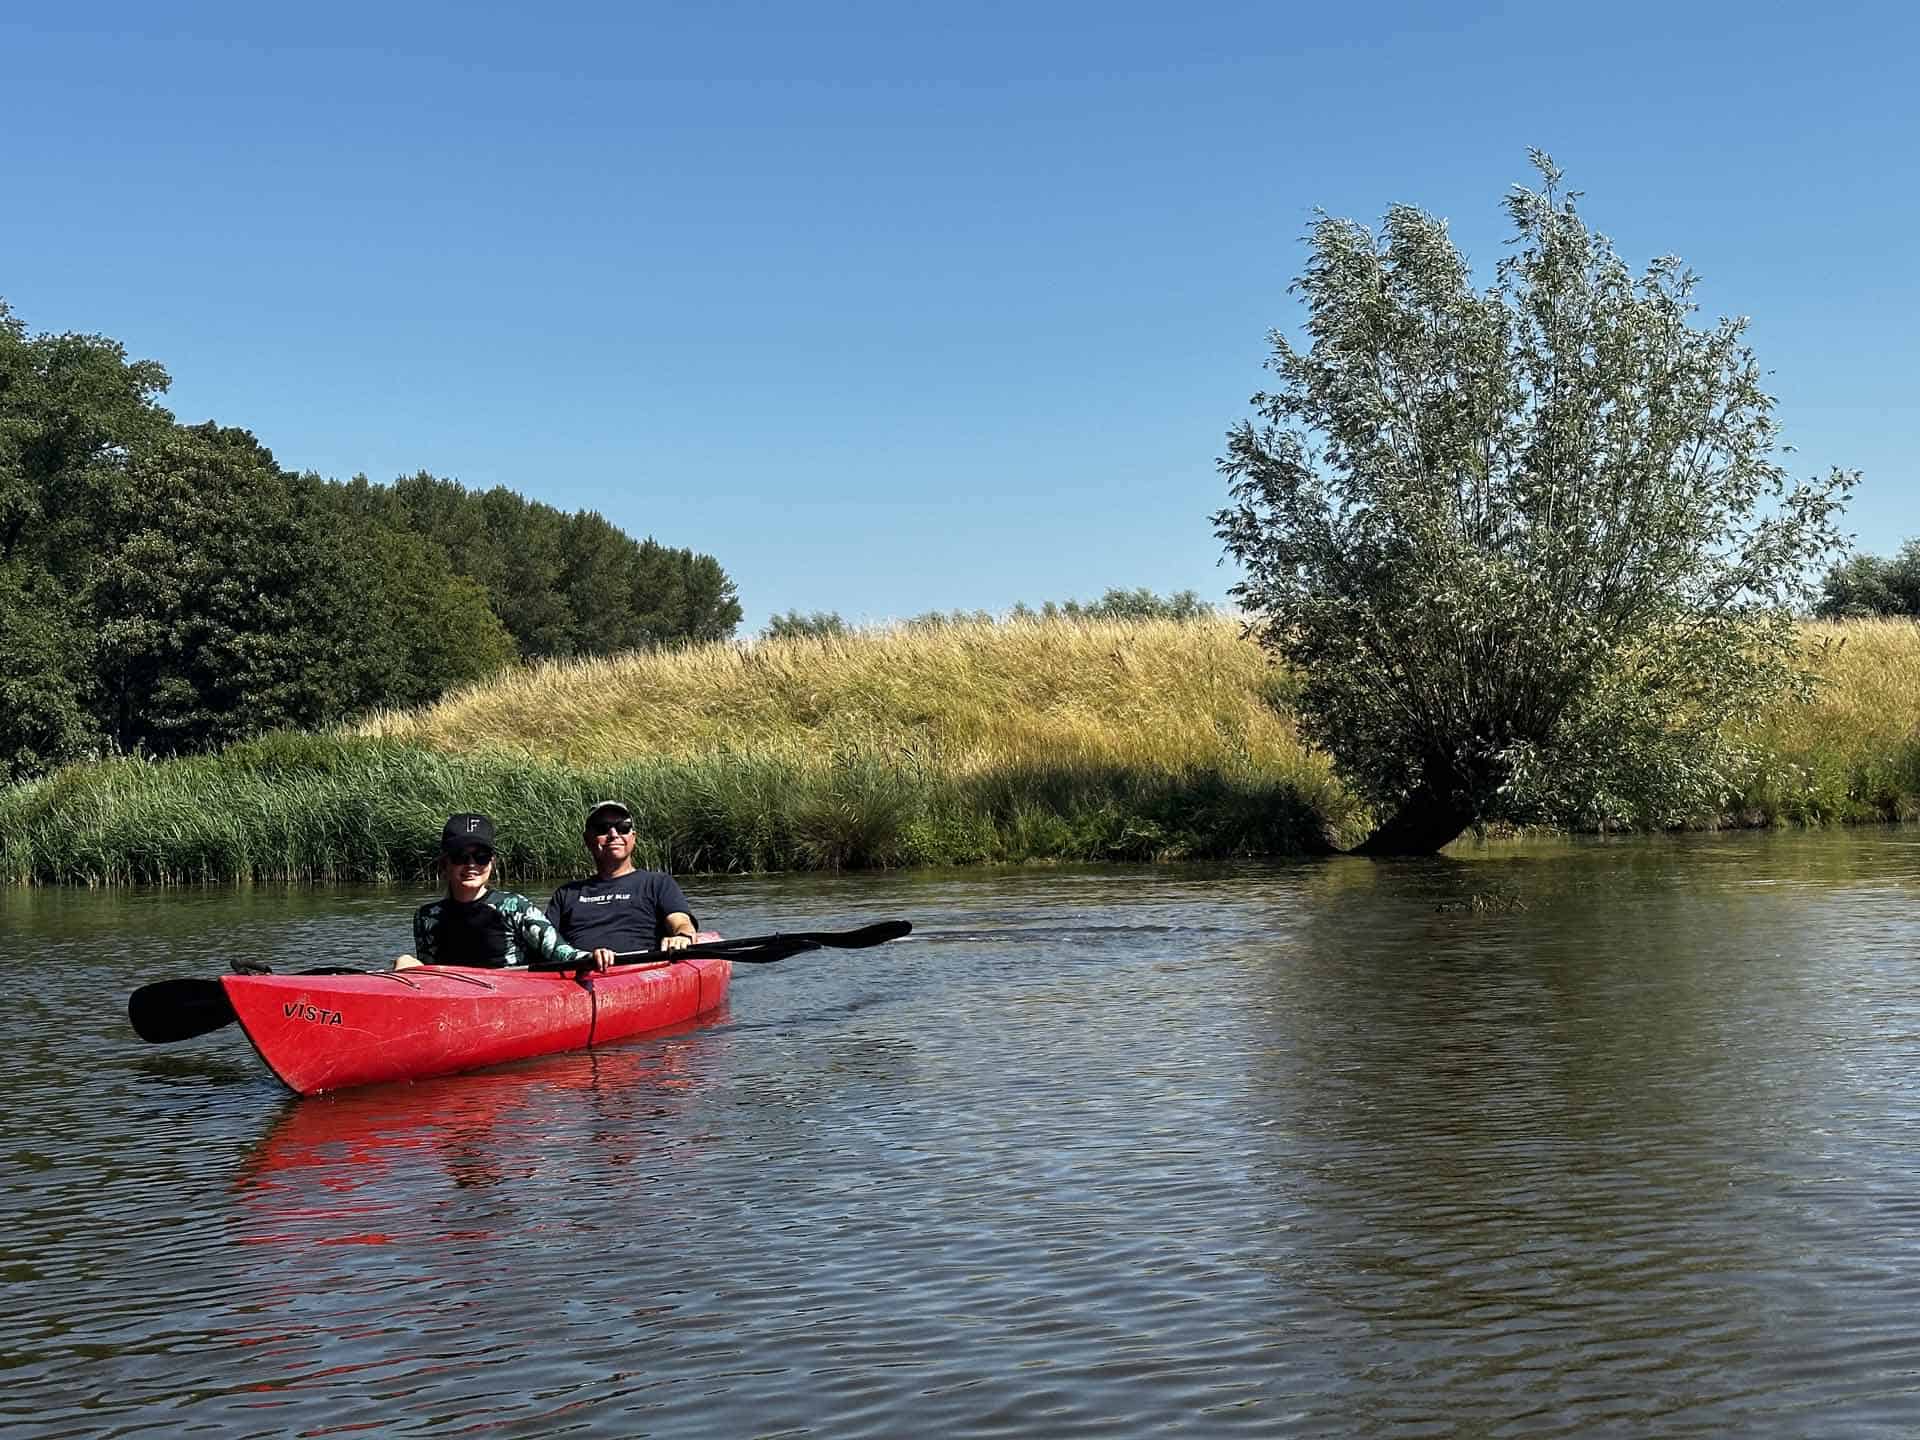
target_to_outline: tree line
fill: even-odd
[[[1109,589],[1096,601],[1045,601],[1038,609],[1019,601],[1006,613],[1009,620],[1086,621],[1113,619],[1192,621],[1212,616],[1215,608],[1189,588],[1164,597],[1145,587]],[[848,634],[852,628],[838,612],[795,610],[774,615],[761,631],[762,639],[805,637],[821,638]],[[995,623],[1000,617],[984,610],[929,611],[902,622],[907,629],[937,629],[947,625]]]
[[[388,485],[287,471],[249,431],[215,424],[183,425],[159,402],[169,383],[165,369],[101,335],[33,334],[0,300],[0,777],[26,779],[73,759],[119,751],[173,754],[202,750],[277,728],[322,726],[376,707],[417,705],[518,659],[604,654],[645,645],[726,639],[742,616],[733,584],[713,557],[632,539],[594,512],[566,513],[499,487],[481,494],[423,472]]]

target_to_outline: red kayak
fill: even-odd
[[[813,949],[867,949],[910,934],[910,921],[889,920],[842,932],[794,932],[727,940],[704,931],[688,949],[636,952],[625,963],[602,973],[438,966],[376,971],[330,968],[304,974],[244,973],[211,978],[183,977],[142,984],[127,999],[132,1029],[147,1043],[172,1043],[206,1035],[237,1020],[269,1069],[292,1090],[305,1094],[396,1080],[416,1080],[601,1044],[698,1020],[724,1005],[734,964],[769,964]]]
[[[727,958],[703,957],[620,966],[598,974],[436,966],[381,972],[317,975],[227,975],[218,981],[249,1040],[273,1074],[302,1095],[395,1080],[421,1079],[609,1042],[693,1020],[718,1008],[727,997],[732,965]]]

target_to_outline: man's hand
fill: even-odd
[[[609,948],[601,947],[593,950],[591,954],[592,968],[598,972],[604,972],[617,963],[617,953]]]
[[[663,951],[669,951],[685,949],[693,943],[693,936],[686,934],[672,934],[661,939],[658,948]]]

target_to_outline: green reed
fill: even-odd
[[[634,808],[642,863],[682,873],[854,868],[1048,860],[1137,860],[1282,854],[1322,848],[1326,820],[1312,793],[1249,767],[1145,775],[1118,766],[1066,765],[944,776],[913,775],[883,758],[854,756],[815,766],[788,756],[653,760],[586,768],[499,753],[447,754],[396,740],[273,735],[212,756],[163,761],[124,758],[69,768],[42,782],[0,791],[0,879],[11,883],[182,884],[240,881],[407,881],[432,886],[433,849],[444,817],[457,810],[483,810],[499,823],[500,884],[529,884],[586,868],[578,827],[587,803],[615,795]]]

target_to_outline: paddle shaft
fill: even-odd
[[[911,921],[897,920],[877,923],[846,932],[793,932],[698,943],[677,949],[616,953],[616,962],[626,964],[701,958],[725,958],[744,963],[770,963],[807,951],[824,948],[854,949],[871,947],[903,937],[912,931]]]

